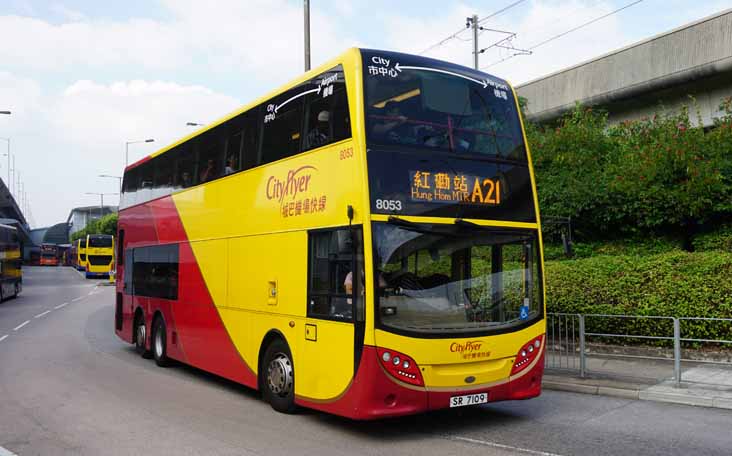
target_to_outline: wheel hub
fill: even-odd
[[[269,388],[273,393],[282,396],[286,396],[292,391],[293,383],[293,372],[292,365],[288,357],[282,353],[278,353],[269,364],[267,372],[267,380]]]
[[[162,331],[158,330],[155,335],[155,345],[156,355],[160,358],[163,354],[163,344],[161,332]]]
[[[137,343],[140,347],[144,347],[145,345],[146,331],[145,326],[144,324],[140,324],[138,325],[137,334]]]

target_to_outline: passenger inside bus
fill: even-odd
[[[329,142],[329,131],[330,113],[326,110],[318,112],[317,121],[307,135],[308,148],[314,148],[319,147]]]
[[[227,160],[224,172],[225,175],[229,175],[235,173],[236,171],[236,167],[234,157],[230,156]]]
[[[401,142],[399,139],[410,134],[408,126],[403,128],[409,119],[403,115],[397,102],[390,101],[385,104],[383,110],[383,114],[380,121],[374,125],[372,130],[375,135],[380,138],[388,139],[393,142]]]
[[[217,174],[215,163],[213,159],[209,159],[206,167],[201,173],[200,178],[200,182],[207,182],[216,178]]]

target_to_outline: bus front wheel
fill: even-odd
[[[294,402],[294,370],[291,353],[286,343],[280,339],[276,339],[270,344],[265,352],[261,372],[262,378],[261,383],[263,390],[263,394],[265,398],[275,410],[283,413],[291,413],[295,412],[297,408]]]

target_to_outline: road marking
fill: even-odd
[[[83,296],[82,296],[75,298],[71,300],[71,302],[75,302],[80,300],[83,299]]]
[[[17,331],[29,323],[30,323],[30,320],[28,320],[18,326],[14,328],[14,331]]]
[[[1,342],[7,338],[9,337],[9,335],[5,335],[1,337],[0,338],[0,342]],[[2,450],[2,447],[0,447],[0,450]]]
[[[505,450],[510,450],[532,455],[539,456],[561,456],[559,454],[516,447],[483,440],[469,438],[465,437],[453,436],[446,436],[449,440],[466,442]]]
[[[54,307],[54,309],[59,309],[64,307],[69,304],[67,303],[69,302],[66,302],[64,303]]]
[[[52,310],[48,310],[44,312],[35,316],[34,318],[40,318],[52,312],[50,311]]]
[[[16,454],[2,447],[0,447],[0,456],[17,456]]]

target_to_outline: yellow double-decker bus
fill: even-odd
[[[84,238],[77,239],[75,247],[74,258],[72,259],[73,265],[77,270],[82,271],[86,271],[86,244],[87,240],[85,236]]]
[[[17,232],[17,228],[10,225],[0,224],[0,301],[9,298],[16,298],[22,290],[22,260],[20,244]]]
[[[272,93],[126,168],[118,229],[115,334],[164,367],[172,358],[260,390],[276,411],[291,412],[299,405],[358,419],[372,419],[512,399],[524,399],[540,395],[545,341],[543,268],[539,212],[530,157],[513,88],[500,78],[447,62],[392,52],[352,49]]]
[[[109,277],[111,271],[113,267],[114,249],[114,239],[113,235],[94,234],[86,236],[86,246],[85,251],[86,255],[85,268],[85,274],[86,278],[103,277]]]

